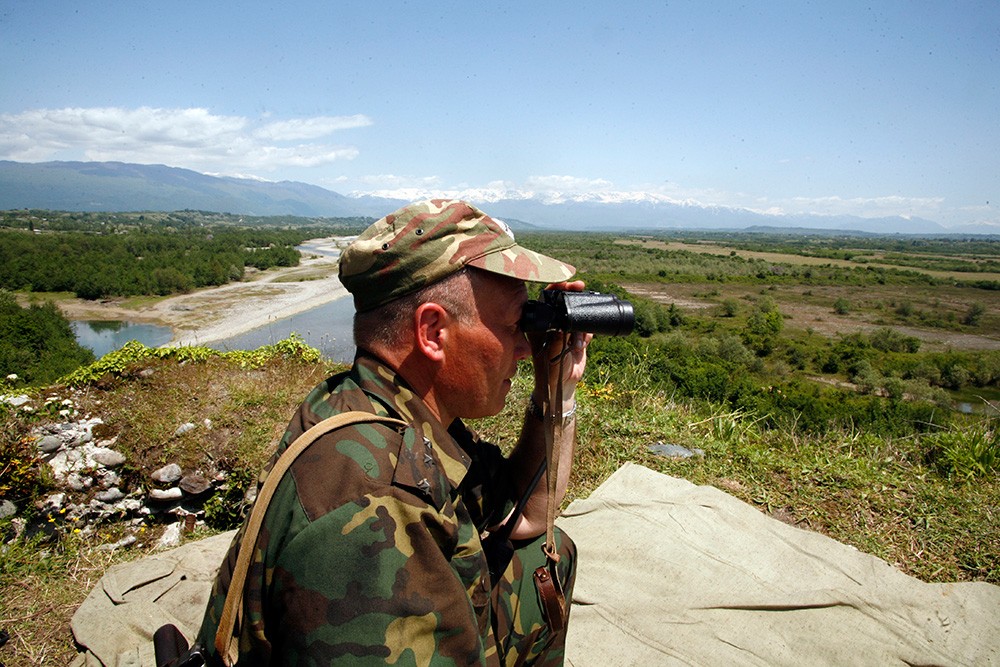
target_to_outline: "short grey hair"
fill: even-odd
[[[355,346],[375,352],[380,349],[396,347],[404,343],[411,329],[413,314],[418,307],[425,303],[435,303],[440,305],[453,317],[465,323],[477,316],[473,285],[477,271],[467,267],[448,277],[413,293],[402,296],[372,310],[361,313],[355,313],[353,327]]]

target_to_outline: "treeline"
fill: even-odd
[[[931,270],[975,273],[1000,272],[1000,237],[991,236],[943,237],[859,236],[809,234],[784,234],[733,232],[671,232],[656,236],[661,239],[691,243],[711,243],[756,252],[773,252],[837,260],[853,261],[861,264],[874,263]]]
[[[8,386],[35,385],[51,383],[82,365],[94,362],[94,353],[78,344],[68,321],[51,302],[22,308],[10,292],[0,289],[0,383]]]
[[[0,227],[33,231],[85,231],[101,233],[118,233],[140,229],[169,231],[202,227],[229,226],[249,227],[312,228],[311,236],[347,235],[359,233],[375,219],[361,216],[345,217],[306,217],[286,215],[258,216],[191,210],[168,212],[147,211],[143,212],[78,212],[35,209],[13,209],[0,212]]]
[[[81,298],[96,299],[112,296],[167,295],[202,287],[215,286],[242,279],[246,266],[263,270],[277,266],[297,266],[300,256],[294,246],[315,235],[315,230],[249,229],[233,227],[212,227],[176,231],[136,230],[125,233],[101,234],[78,232],[40,233],[0,229],[0,288],[38,292],[71,292]]]

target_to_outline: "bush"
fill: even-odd
[[[883,327],[874,331],[869,334],[869,339],[871,346],[878,350],[885,352],[896,352],[915,353],[919,351],[921,342],[918,338],[904,335],[893,329]]]
[[[771,353],[774,349],[778,335],[784,326],[783,318],[775,302],[771,299],[766,297],[759,300],[747,321],[742,333],[742,337],[746,345],[760,356],[765,356]]]
[[[0,378],[14,374],[30,385],[36,385],[50,383],[79,367],[94,360],[93,352],[78,344],[68,321],[52,302],[21,308],[10,292],[0,290]]]
[[[737,300],[733,298],[726,298],[720,305],[720,313],[722,317],[732,318],[736,316],[739,311],[739,304]]]
[[[961,477],[973,478],[991,475],[1000,470],[1000,430],[989,424],[981,424],[971,429],[953,429],[925,436],[923,442],[928,449],[928,458],[946,474]]]
[[[982,317],[985,313],[985,307],[979,303],[973,303],[963,318],[962,323],[971,326],[977,326],[980,322]]]
[[[42,464],[38,456],[38,449],[34,440],[26,435],[28,429],[11,415],[0,415],[2,419],[2,430],[0,430],[0,499],[6,499],[16,503],[36,498],[47,486],[41,472]]]

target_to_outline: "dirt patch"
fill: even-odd
[[[628,284],[623,287],[630,293],[663,304],[673,304],[679,307],[695,309],[702,309],[711,307],[717,304],[710,301],[697,299],[691,296],[684,296],[681,290],[672,285],[642,284]]]

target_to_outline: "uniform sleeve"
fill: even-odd
[[[274,611],[267,623],[275,655],[285,664],[484,664],[485,652],[480,628],[489,594],[481,582],[488,580],[482,568],[479,542],[469,521],[464,528],[451,501],[439,511],[403,489],[392,487],[339,507],[312,522],[285,546],[275,564],[265,607]]]

